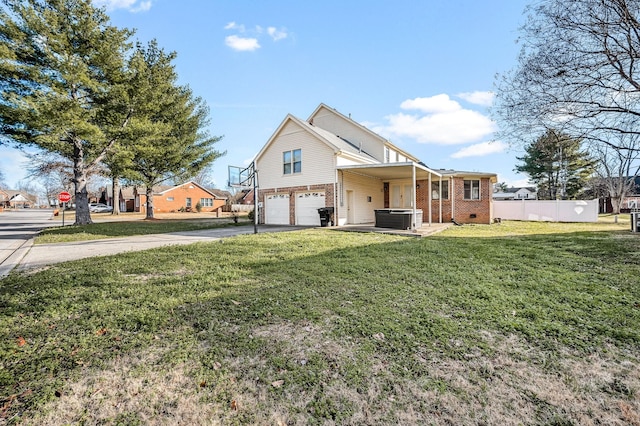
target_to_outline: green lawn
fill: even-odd
[[[274,234],[247,235],[212,243],[177,246],[104,258],[97,267],[95,260],[71,262],[35,273],[14,273],[0,282],[0,423],[15,424],[327,424],[542,425],[640,425],[640,235],[628,233],[626,223],[568,224],[504,222],[500,225],[454,227],[435,236],[422,239],[317,229]]]

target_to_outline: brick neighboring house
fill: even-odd
[[[158,213],[165,212],[176,212],[181,210],[190,211],[196,211],[196,205],[200,203],[202,212],[212,212],[217,210],[226,204],[227,198],[222,195],[204,187],[192,181],[174,186],[158,186],[153,188],[153,203],[154,212]],[[146,191],[142,188],[134,188],[134,211],[139,212],[146,212]]]
[[[431,169],[418,159],[372,131],[324,104],[320,104],[306,121],[288,114],[257,155],[255,161],[259,176],[258,202],[263,206],[258,217],[261,224],[320,225],[318,207],[334,207],[334,220],[338,225],[375,223],[377,210],[392,209],[409,211],[412,217],[412,227],[455,220],[460,223],[491,223],[493,219],[493,185],[497,180],[497,174],[437,169]]]

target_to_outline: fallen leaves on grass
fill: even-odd
[[[16,342],[18,346],[18,347],[22,347],[26,345],[27,343],[25,339],[21,336],[19,337],[18,337]]]
[[[271,385],[275,388],[279,388],[284,384],[284,380],[278,380],[271,383]]]

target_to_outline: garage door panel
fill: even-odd
[[[265,197],[265,224],[272,224],[289,225],[289,194],[270,194]]]
[[[308,191],[310,192],[298,193],[296,195],[296,205],[295,207],[296,225],[307,226],[320,226],[320,217],[318,211],[318,209],[326,206],[326,199],[325,192],[321,191]]]

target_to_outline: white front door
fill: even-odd
[[[288,225],[290,224],[289,217],[289,194],[270,194],[265,196],[265,224],[281,224]]]
[[[310,192],[298,193],[296,194],[295,207],[295,224],[303,226],[320,226],[320,217],[318,211],[318,209],[326,206],[325,199],[325,192],[321,191],[308,191]]]
[[[354,191],[350,190],[346,190],[347,206],[347,224],[351,224],[355,223],[355,217],[354,196]]]

